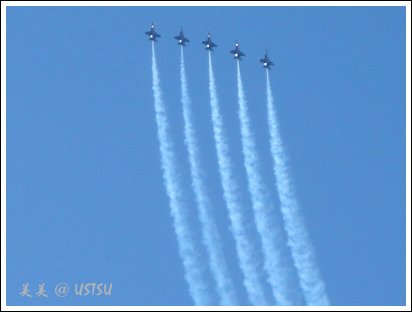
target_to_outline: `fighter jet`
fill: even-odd
[[[265,54],[264,58],[260,59],[260,62],[263,63],[263,68],[271,69],[270,66],[274,65],[273,62],[270,61],[268,57],[267,50],[265,50]]]
[[[210,51],[214,51],[213,48],[218,46],[216,44],[212,42],[211,37],[211,35],[209,31],[207,38],[207,40],[203,41],[202,40],[202,44],[206,45],[206,48],[205,49]]]
[[[186,38],[185,38],[182,27],[181,28],[180,33],[179,35],[174,37],[174,39],[178,40],[178,45],[186,46],[185,43],[187,42],[191,42]]]
[[[153,41],[157,41],[156,37],[157,38],[160,38],[161,36],[160,34],[156,33],[154,23],[152,22],[150,30],[145,32],[145,34],[149,36],[149,40]]]
[[[244,53],[240,51],[239,46],[239,44],[237,40],[235,43],[235,49],[230,51],[230,53],[234,54],[234,57],[233,58],[240,60],[242,60],[242,57],[246,55]]]

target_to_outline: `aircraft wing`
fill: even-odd
[[[151,31],[146,31],[145,34],[150,35],[151,33]]]

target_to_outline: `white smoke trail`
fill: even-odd
[[[191,172],[192,185],[197,203],[202,232],[203,241],[208,253],[210,268],[217,285],[217,291],[220,297],[220,301],[222,305],[237,305],[237,301],[233,284],[230,278],[226,261],[225,261],[221,239],[216,225],[210,212],[210,203],[204,183],[203,176],[199,159],[199,145],[197,141],[196,136],[191,108],[191,102],[188,90],[185,67],[183,48],[181,46],[181,60],[180,64],[181,86],[181,99],[183,110],[185,141],[188,153]]]
[[[161,166],[162,166],[164,183],[169,200],[174,228],[177,238],[180,258],[182,259],[185,272],[185,278],[189,286],[189,291],[196,305],[210,305],[209,292],[205,280],[200,258],[196,251],[193,239],[190,233],[190,229],[188,223],[187,214],[182,203],[182,195],[176,167],[176,158],[173,144],[169,135],[169,128],[168,119],[166,113],[166,108],[163,101],[158,73],[154,43],[152,43],[152,71],[154,104],[156,119],[158,130],[158,138],[160,146]]]
[[[288,237],[288,244],[290,248],[294,262],[295,267],[297,268],[300,285],[303,291],[305,299],[308,305],[329,305],[329,303],[324,284],[321,278],[319,270],[317,266],[316,259],[313,247],[310,241],[308,233],[295,196],[291,187],[291,183],[286,162],[286,156],[280,134],[272,92],[270,85],[269,74],[267,70],[266,82],[268,121],[270,136],[271,153],[273,158],[274,165],[274,169],[281,206],[281,211],[285,227]]]
[[[237,254],[239,259],[241,269],[244,277],[243,282],[247,292],[249,300],[253,305],[267,305],[264,295],[264,291],[259,279],[259,270],[254,255],[254,247],[246,230],[245,220],[238,194],[238,184],[233,174],[233,169],[229,155],[229,149],[224,130],[223,121],[220,113],[210,51],[209,53],[209,88],[213,130],[217,153],[218,163],[225,202],[229,212],[229,216],[235,241]]]
[[[280,226],[275,220],[273,203],[270,197],[266,186],[262,179],[260,163],[255,142],[251,128],[246,99],[244,92],[240,69],[239,61],[237,61],[237,78],[238,98],[239,108],[238,112],[240,123],[242,147],[244,158],[244,164],[247,175],[249,192],[251,196],[257,230],[260,235],[261,239],[264,256],[264,267],[268,275],[268,281],[272,288],[273,295],[279,305],[290,305],[294,304],[292,297],[291,283],[286,262],[282,253],[282,235]]]

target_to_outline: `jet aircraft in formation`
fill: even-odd
[[[260,59],[260,62],[263,63],[263,68],[271,69],[270,66],[274,65],[273,62],[270,61],[267,53],[267,50],[265,50],[265,54],[264,58]]]
[[[212,41],[210,32],[209,32],[206,40],[204,41],[202,41],[202,45],[203,43],[206,47],[205,49],[210,51],[214,51],[213,48],[218,46]]]
[[[174,39],[178,40],[178,45],[186,46],[185,44],[186,42],[190,42],[191,41],[187,39],[184,35],[182,27],[181,28],[180,33],[179,35],[174,37]]]
[[[160,34],[156,33],[154,23],[152,22],[150,30],[145,32],[145,34],[149,36],[149,40],[153,41],[157,41],[156,37],[157,38],[160,38],[161,36]]]
[[[240,50],[238,41],[236,41],[235,44],[235,49],[231,50],[230,53],[231,53],[235,56],[232,57],[235,59],[242,60],[242,57],[246,55],[242,52]]]
[[[229,52],[234,55],[233,56],[234,59],[241,60],[246,55],[239,49],[239,43],[237,40],[235,43],[235,48]],[[144,33],[149,36],[149,40],[157,42],[157,38],[159,38],[162,36],[160,34],[156,33],[154,23],[152,22],[150,30]],[[210,32],[209,32],[205,41],[202,41],[202,44],[205,45],[205,49],[210,51],[214,51],[213,49],[218,46],[212,41]],[[174,39],[178,40],[177,44],[182,46],[186,46],[186,43],[190,42],[190,40],[184,36],[183,28],[182,27],[178,36],[174,36]],[[265,49],[265,56],[259,60],[263,64],[263,68],[268,69],[272,69],[269,67],[275,65],[269,59],[267,51]]]

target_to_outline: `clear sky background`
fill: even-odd
[[[192,208],[191,220],[199,239],[199,226],[190,185],[188,160],[183,143],[183,121],[180,100],[179,62],[180,52],[173,38],[182,26],[191,41],[185,51],[188,80],[207,183],[213,204],[213,212],[224,240],[226,254],[241,302],[247,305],[219,180],[210,117],[206,52],[201,44],[209,30],[218,46],[213,55],[218,93],[235,166],[245,199],[249,201],[241,151],[236,92],[236,64],[228,53],[237,39],[246,56],[241,64],[245,89],[260,156],[267,172],[266,180],[276,196],[269,146],[265,102],[265,72],[258,62],[266,47],[275,65],[270,74],[284,141],[287,148],[294,183],[332,305],[405,305],[405,9],[400,7],[287,7],[235,8],[173,7],[163,8],[121,7],[55,7],[7,7],[7,303],[14,305],[37,304],[106,305],[192,305],[184,279],[161,173],[151,86],[151,45],[144,34],[153,20],[162,37],[156,47],[165,102],[167,106],[188,201]],[[54,286],[60,282],[113,282],[112,297],[55,297]],[[23,282],[28,282],[33,295],[39,282],[45,282],[49,298],[19,298]]]

